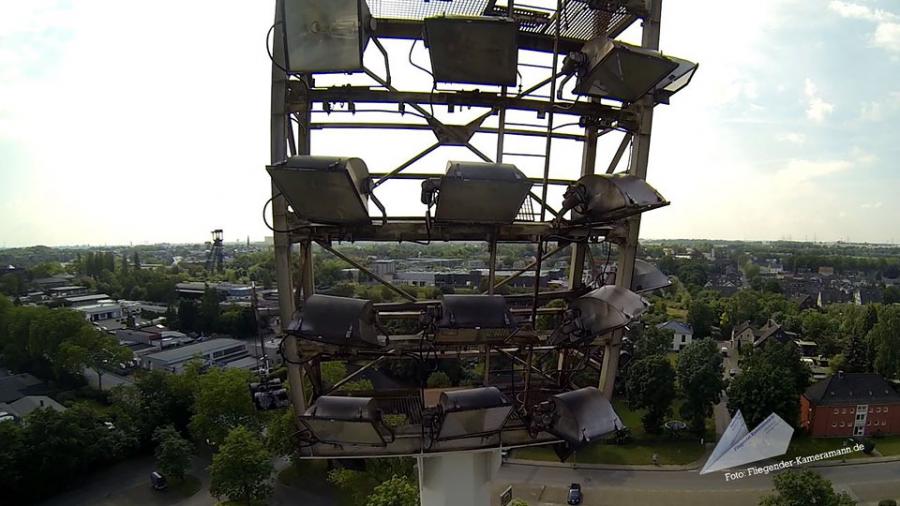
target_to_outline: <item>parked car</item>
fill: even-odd
[[[728,357],[729,355],[729,350],[728,348],[723,346],[723,347],[720,348],[720,352],[723,357]]]
[[[150,476],[151,485],[154,490],[164,490],[168,487],[166,478],[158,472],[153,471]]]
[[[571,483],[567,496],[567,503],[570,505],[578,505],[582,503],[583,497],[580,484],[576,483]]]
[[[729,371],[729,376],[733,377],[736,376],[737,372],[737,371],[735,368],[731,368]]]

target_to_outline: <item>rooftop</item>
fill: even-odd
[[[900,403],[900,396],[881,375],[873,373],[840,373],[822,380],[812,385],[804,392],[804,396],[814,404],[823,405],[867,403]]]
[[[680,334],[693,334],[693,329],[689,324],[682,322],[674,320],[670,320],[661,324],[657,325],[657,328],[662,329],[670,330]]]
[[[221,338],[217,339],[213,339],[193,344],[165,350],[160,352],[147,355],[147,358],[168,362],[176,362],[188,359],[196,355],[202,355],[225,348],[236,346],[245,346],[244,342],[235,339],[227,338]]]

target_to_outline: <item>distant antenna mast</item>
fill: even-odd
[[[216,229],[211,232],[213,241],[206,262],[206,269],[211,272],[215,271],[219,272],[223,271],[224,267],[223,231],[222,229]]]

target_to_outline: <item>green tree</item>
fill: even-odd
[[[257,422],[257,414],[248,391],[248,376],[246,371],[234,369],[226,370],[214,368],[198,377],[195,390],[195,400],[190,425],[191,434],[201,441],[207,440],[216,445],[221,444],[230,430],[238,426],[255,427]]]
[[[857,503],[844,492],[838,493],[834,492],[831,482],[811,470],[796,470],[790,469],[774,476],[775,493],[762,498],[759,506],[805,506],[810,505],[833,506],[853,506]]]
[[[394,475],[389,479],[377,485],[367,499],[368,506],[419,506],[419,493],[417,485],[409,478]]]
[[[810,371],[799,359],[799,353],[793,348],[791,342],[784,345],[769,344],[762,350],[754,350],[746,359],[742,360],[742,373],[732,380],[727,390],[728,408],[732,413],[740,409],[748,425],[753,427],[774,412],[792,425],[796,425],[799,406],[799,397],[808,385]]]
[[[853,335],[848,344],[843,355],[845,358],[843,368],[844,372],[861,373],[867,372],[871,369],[868,357],[867,344],[857,335]]]
[[[98,383],[97,388],[102,390],[102,377],[107,367],[118,367],[119,363],[129,360],[133,357],[133,353],[125,347],[121,346],[115,338],[91,327],[86,326],[81,328],[75,336],[60,345],[59,351],[62,362],[69,371],[78,374],[85,366],[95,371],[98,377]]]
[[[427,388],[445,388],[451,386],[450,378],[445,372],[441,371],[435,371],[428,376],[427,381]]]
[[[884,306],[878,321],[869,333],[868,340],[875,350],[874,367],[877,372],[888,378],[895,378],[900,370],[900,305]]]
[[[210,492],[215,498],[227,497],[233,501],[249,504],[253,501],[264,500],[271,494],[272,488],[271,478],[273,470],[272,456],[255,433],[243,426],[237,426],[230,430],[218,452],[214,455],[210,471]]]
[[[677,365],[677,379],[682,392],[685,396],[685,401],[681,407],[681,415],[689,421],[693,432],[702,433],[705,429],[705,419],[712,415],[713,406],[720,401],[722,391],[725,387],[723,376],[723,361],[717,347],[716,342],[710,339],[695,340],[679,353]]]
[[[219,297],[217,291],[213,288],[206,286],[198,311],[198,330],[204,333],[211,333],[218,329],[218,321],[220,316]]]
[[[634,338],[634,356],[637,358],[644,358],[656,355],[663,355],[669,351],[672,347],[672,336],[671,332],[657,328],[656,325],[643,325],[641,330]]]
[[[292,411],[289,408],[279,415],[271,417],[266,429],[266,445],[270,452],[277,456],[286,457],[290,458],[292,462],[296,463],[297,458],[300,456],[299,451],[301,444],[299,437],[298,423]]]
[[[178,329],[184,332],[193,332],[198,330],[198,310],[197,305],[194,301],[187,299],[181,299],[178,304],[178,308],[177,312],[178,316]]]
[[[642,408],[648,410],[642,418],[642,423],[646,432],[653,434],[660,432],[662,424],[671,411],[671,407],[675,394],[675,372],[667,358],[661,355],[655,355],[634,361],[630,366],[626,380],[626,393],[629,405],[633,409]]]
[[[190,467],[193,450],[193,445],[187,440],[171,425],[156,428],[153,439],[158,443],[155,452],[156,463],[158,468],[166,478],[176,481],[181,481]]]
[[[688,314],[688,320],[694,331],[694,336],[699,338],[711,336],[711,328],[717,320],[715,312],[711,306],[702,300],[695,300],[690,306]]]

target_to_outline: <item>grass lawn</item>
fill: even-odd
[[[842,448],[844,444],[845,438],[812,438],[805,434],[796,434],[793,438],[783,459],[789,460],[799,456],[809,456],[828,451],[835,450]],[[848,459],[869,457],[866,454],[861,452],[852,452],[844,456]],[[828,460],[842,459],[838,456]],[[880,449],[877,442],[875,448]]]
[[[887,437],[873,438],[875,445],[875,449],[884,456],[895,456],[900,455],[900,436],[889,436]]]
[[[688,309],[682,309],[671,307],[666,308],[667,315],[675,319],[686,320],[688,316]]]
[[[328,473],[327,460],[311,459],[307,460],[301,460],[294,464],[282,470],[278,476],[278,480],[285,485],[306,490],[313,492],[319,492],[328,489],[333,489],[327,478]]]
[[[201,482],[197,477],[187,474],[181,482],[170,482],[169,490],[174,492],[183,497],[189,497],[197,493],[201,487]]]
[[[640,420],[644,410],[629,410],[625,401],[614,399],[613,404],[614,408],[625,425],[631,429],[634,441],[628,444],[620,445],[598,443],[590,445],[578,451],[569,461],[579,463],[612,464],[617,465],[651,465],[653,453],[657,454],[659,465],[684,465],[697,461],[704,453],[705,449],[693,435],[686,435],[675,438],[665,435],[648,435],[644,431]],[[559,461],[556,455],[550,446],[541,446],[513,450],[513,458],[548,461]],[[707,441],[713,441],[715,431],[714,422],[711,418],[707,423]],[[673,403],[673,410],[677,413],[681,400]]]
[[[218,503],[218,506],[267,506],[267,501],[263,500],[257,501],[251,501],[249,504],[245,502],[233,501],[230,500]]]

